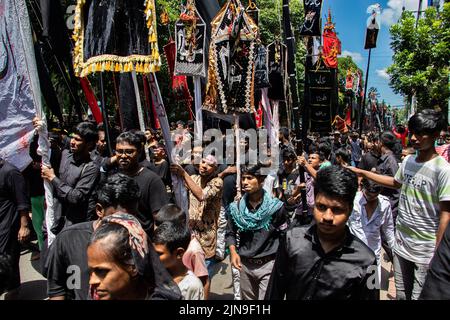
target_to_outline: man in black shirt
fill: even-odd
[[[51,229],[54,234],[58,234],[64,226],[68,226],[74,224],[89,221],[95,219],[95,203],[92,195],[99,177],[99,168],[91,161],[90,153],[95,147],[98,137],[98,133],[94,124],[87,122],[81,122],[75,129],[70,142],[70,151],[65,149],[62,153],[61,162],[59,166],[59,176],[56,176],[54,169],[42,165],[42,178],[50,181],[53,187],[55,201],[61,205],[55,207],[55,215],[55,222]]]
[[[378,164],[379,160],[381,156],[375,145],[376,144],[378,143],[379,138],[374,136],[368,144],[368,152],[365,153],[361,158],[361,160],[357,167],[364,170],[368,171],[372,171],[372,169],[376,168]]]
[[[375,145],[378,150],[378,152],[381,156],[377,165],[377,172],[383,175],[387,175],[393,177],[395,176],[399,168],[396,156],[394,155],[393,150],[397,142],[395,135],[389,131],[385,131],[380,135],[380,139],[378,141]],[[383,187],[381,194],[389,198],[391,206],[393,218],[395,223],[396,219],[399,199],[400,191],[399,189],[395,189]]]
[[[143,144],[140,137],[137,133],[128,131],[121,134],[117,137],[116,144],[116,154],[105,162],[105,164],[102,168],[102,172],[114,173],[118,171],[127,175],[135,180],[139,186],[141,195],[139,202],[138,212],[137,217],[141,223],[144,230],[151,236],[153,229],[153,215],[169,202],[168,196],[162,179],[156,174],[147,168],[140,165],[139,158],[143,150]]]
[[[431,262],[423,288],[419,299],[424,300],[450,300],[450,225],[448,225],[441,241]]]
[[[282,201],[272,197],[263,188],[265,176],[261,172],[261,165],[246,167],[242,169],[242,188],[245,193],[242,199],[230,204],[228,226],[226,237],[226,241],[231,253],[231,264],[240,271],[240,278],[241,298],[247,300],[262,300],[265,294],[270,275],[272,270],[281,235],[288,225],[288,217]],[[237,246],[237,236],[239,236],[239,246]]]
[[[377,285],[378,278],[376,261],[374,253],[360,240],[351,234],[346,224],[353,207],[353,201],[358,188],[356,175],[347,169],[335,166],[331,166],[318,171],[314,188],[315,192],[314,225],[305,227],[293,226],[281,240],[266,296],[270,300],[281,300],[285,298],[289,300],[314,300],[331,299],[335,300],[350,299],[376,299],[378,294]]]
[[[30,233],[30,222],[28,216],[30,209],[30,201],[27,192],[25,180],[18,169],[6,161],[0,158],[0,255],[8,255],[10,260],[13,272],[13,276],[6,290],[15,292],[20,286],[20,274],[19,269],[20,251],[20,247],[19,243],[23,243],[28,240]]]
[[[66,299],[87,300],[89,292],[89,273],[87,261],[87,249],[92,233],[103,217],[111,215],[117,212],[121,212],[136,215],[138,202],[140,197],[139,187],[134,180],[122,174],[114,174],[108,178],[99,188],[96,193],[96,212],[98,216],[98,220],[77,224],[64,229],[58,235],[50,247],[48,256],[46,273],[48,284],[47,290],[50,300],[62,300]]]

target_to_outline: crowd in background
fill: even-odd
[[[279,130],[279,166],[268,174],[263,171],[270,163],[242,163],[239,184],[236,165],[219,163],[217,155],[204,153],[204,146],[193,146],[189,159],[177,164],[170,161],[161,131],[148,128],[143,132],[135,130],[111,134],[107,140],[105,128],[83,121],[70,131],[51,130],[49,134],[51,145],[51,167],[43,165],[37,152],[38,129],[29,147],[32,163],[22,173],[6,160],[0,160],[0,287],[13,300],[20,289],[19,250],[35,235],[38,242],[32,260],[40,260],[42,274],[47,280],[47,294],[50,299],[174,299],[199,300],[208,299],[215,265],[229,256],[235,299],[379,299],[382,258],[392,261],[394,268],[397,299],[449,298],[450,231],[447,226],[450,218],[450,170],[449,159],[450,137],[440,112],[425,110],[410,119],[407,127],[397,126],[394,131],[367,132],[360,136],[357,132],[322,134],[311,132],[305,141],[296,141],[295,133],[285,127]],[[175,145],[191,143],[194,137],[193,124],[179,121],[171,125]],[[188,192],[188,213],[175,205],[173,177],[183,182]],[[53,189],[54,221],[45,221],[44,181],[48,181]],[[247,154],[252,145],[243,140]],[[49,244],[49,233],[56,235]],[[113,153],[108,151],[108,139]],[[38,128],[40,119],[33,123]]]

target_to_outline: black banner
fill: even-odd
[[[322,0],[303,0],[304,4],[305,16],[305,20],[303,24],[300,29],[300,35],[305,36],[321,36],[321,18]]]
[[[309,96],[310,127],[313,132],[330,132],[333,114],[332,112],[333,107],[337,105],[337,98],[335,94],[336,83],[335,78],[336,72],[323,66],[318,69],[315,67],[307,72],[307,88]]]

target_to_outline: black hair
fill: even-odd
[[[154,232],[152,238],[152,242],[156,245],[165,245],[171,253],[178,248],[182,248],[186,250],[191,240],[191,235],[189,230],[186,226],[182,226],[178,224],[169,222],[163,222]]]
[[[259,163],[255,165],[246,165],[242,167],[241,168],[241,176],[243,176],[245,174],[254,176],[258,178],[261,177],[267,177],[261,171],[262,168],[265,168],[269,166],[268,164]]]
[[[431,109],[425,109],[418,113],[417,113],[411,117],[408,123],[408,127],[411,133],[416,134],[427,134],[431,135],[438,134],[441,130],[445,130],[446,126],[445,120],[441,112],[436,111]]]
[[[90,122],[81,122],[75,127],[74,132],[76,134],[80,136],[86,143],[93,142],[95,146],[95,144],[98,140],[98,132],[96,127],[97,126]]]
[[[177,223],[183,226],[187,226],[187,216],[185,212],[176,205],[174,204],[168,204],[164,206],[153,216],[153,219],[156,227],[159,227],[162,223],[166,222]]]
[[[90,239],[89,246],[93,244],[98,241],[102,240],[108,237],[108,241],[104,241],[103,244],[104,244],[103,249],[108,255],[110,257],[119,264],[123,266],[131,265],[133,260],[132,257],[132,252],[129,240],[129,231],[123,226],[119,224],[115,223],[103,223],[95,230]]]
[[[13,270],[10,257],[9,256],[4,254],[0,254],[0,295],[7,291],[11,285],[11,283],[13,276]]]
[[[330,144],[326,142],[321,142],[323,143],[319,143],[318,149],[319,147],[319,152],[322,153],[325,159],[328,160],[330,156],[332,149],[331,151],[331,146]]]
[[[320,162],[324,162],[326,160],[325,155],[321,152],[320,152],[318,148],[312,148],[309,153],[309,155],[313,154],[317,154],[319,157]]]
[[[296,158],[296,153],[294,152],[295,151],[289,148],[287,148],[283,150],[282,155],[283,160],[286,159],[295,160]]]
[[[138,151],[141,151],[144,143],[142,139],[141,135],[137,134],[137,131],[129,131],[121,133],[117,138],[116,141],[117,144],[123,143],[127,143],[137,148]],[[145,139],[145,134],[144,137]]]
[[[119,205],[125,208],[128,208],[138,203],[141,195],[139,187],[135,180],[131,178],[124,174],[117,173],[108,177],[105,182],[98,187],[96,194],[96,201],[101,204],[104,208],[109,207],[116,207]]]
[[[370,180],[364,178],[361,183],[363,188],[369,192],[374,193],[380,193],[382,190],[382,186]]]
[[[343,148],[338,148],[340,149],[336,150],[335,154],[336,158],[338,155],[342,160],[344,162],[348,164],[349,163],[350,163],[351,154],[347,150]]]
[[[326,196],[341,199],[348,203],[351,209],[353,207],[353,203],[358,187],[358,182],[356,174],[349,170],[340,166],[329,166],[318,171],[314,186],[314,191],[315,195],[322,194]]]
[[[397,143],[397,139],[394,134],[390,131],[384,131],[384,132],[380,134],[380,142],[387,148],[392,151],[394,151],[394,148]]]
[[[279,130],[279,131],[285,139],[289,139],[289,129],[286,127],[281,127]]]

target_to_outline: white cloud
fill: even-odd
[[[419,0],[389,0],[386,8],[383,8],[380,18],[382,25],[389,27],[397,22],[401,15],[403,7],[408,11],[417,11],[419,4]],[[427,6],[426,1],[424,1],[422,7],[422,11]]]
[[[389,74],[388,74],[386,69],[379,69],[377,70],[376,71],[377,75],[381,78],[385,79],[386,80],[390,80],[390,78]]]
[[[350,56],[353,60],[355,62],[361,62],[363,59],[362,55],[360,53],[356,52],[352,52],[345,50],[344,50],[341,55],[343,57],[345,57]]]

